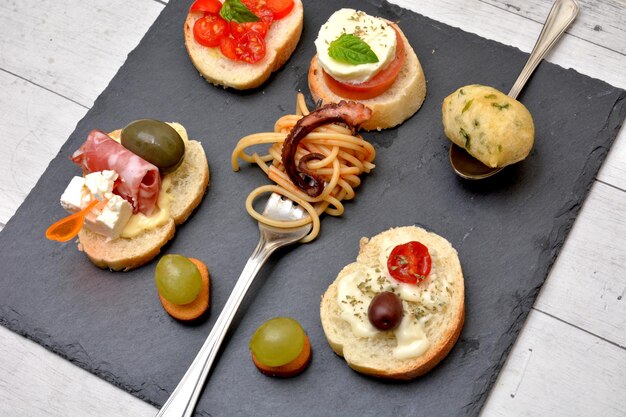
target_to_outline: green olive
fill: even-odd
[[[152,119],[142,119],[131,122],[121,131],[121,144],[126,148],[137,155],[156,166],[164,172],[172,172],[180,165],[183,159],[185,150],[184,142],[176,130],[166,123]]]

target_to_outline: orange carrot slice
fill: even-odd
[[[164,298],[159,293],[159,298],[163,307],[166,311],[169,314],[176,319],[183,321],[188,321],[197,319],[208,309],[209,303],[209,296],[210,278],[207,266],[200,260],[193,258],[188,258],[191,262],[195,264],[201,274],[202,282],[202,286],[199,294],[195,300],[187,304],[179,305],[172,303]]]
[[[256,359],[255,355],[251,351],[253,362],[260,372],[268,376],[287,378],[297,375],[304,371],[309,364],[311,359],[311,350],[310,341],[307,335],[305,333],[305,342],[299,355],[292,361],[284,365],[273,367],[268,366],[261,363]]]

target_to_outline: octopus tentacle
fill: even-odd
[[[323,125],[333,123],[343,123],[355,130],[364,122],[370,119],[372,113],[371,109],[360,103],[342,100],[338,103],[331,103],[318,108],[300,119],[290,132],[284,142],[281,157],[286,172],[291,181],[299,188],[312,197],[318,196],[323,192],[324,186],[322,179],[306,167],[306,162],[312,159],[319,159],[316,154],[309,154],[301,159],[300,166],[296,167],[295,158],[296,150],[300,141],[316,128]],[[312,185],[300,174],[306,175],[313,181]],[[306,160],[304,165],[301,161]]]

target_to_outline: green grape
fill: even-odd
[[[262,324],[255,332],[250,341],[250,349],[258,361],[267,366],[274,367],[284,365],[296,359],[303,349],[305,341],[305,334],[301,326],[296,320],[286,317],[277,317],[269,320]]]
[[[196,299],[201,289],[202,283],[201,275],[197,267],[186,257],[179,255],[165,255],[158,262],[155,273],[155,279],[158,292],[169,302],[179,305],[187,304]]]

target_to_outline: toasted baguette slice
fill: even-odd
[[[176,225],[182,224],[191,214],[201,201],[209,184],[209,169],[205,153],[200,142],[191,140],[186,142],[185,155],[182,164],[173,172],[165,175],[171,178],[171,186],[168,192],[172,197],[170,201],[170,218],[168,222],[161,226],[143,233],[133,238],[118,238],[113,240],[84,228],[79,233],[79,249],[85,252],[91,261],[99,267],[118,271],[122,270],[127,271],[138,267],[148,262],[158,254],[160,250],[174,235]],[[116,130],[109,135],[114,138],[119,138],[120,130]],[[177,130],[184,129],[180,125],[172,124]]]
[[[273,22],[266,36],[266,55],[261,61],[252,64],[231,60],[222,54],[219,47],[205,47],[196,41],[193,34],[193,28],[196,21],[202,17],[202,13],[189,13],[184,25],[185,44],[189,55],[193,64],[203,77],[210,83],[241,90],[250,89],[260,86],[269,78],[272,72],[276,71],[284,65],[295,49],[301,35],[303,23],[303,6],[301,0],[295,0],[294,8],[286,17]]]
[[[447,355],[457,340],[463,327],[465,314],[464,303],[464,281],[457,253],[447,240],[423,229],[411,226],[392,229],[386,231],[370,239],[362,238],[360,244],[360,251],[355,263],[346,266],[326,291],[321,302],[321,320],[326,337],[332,349],[339,355],[344,357],[350,367],[359,372],[377,377],[393,379],[412,379],[429,371]],[[341,317],[342,313],[338,298],[338,284],[343,277],[354,272],[361,272],[368,268],[377,268],[385,273],[387,267],[381,268],[381,253],[385,257],[395,245],[405,243],[416,239],[428,247],[433,261],[433,268],[430,277],[420,285],[425,292],[431,288],[428,281],[445,279],[449,284],[450,291],[448,301],[445,307],[437,313],[426,310],[432,316],[424,325],[424,330],[429,342],[429,347],[419,356],[406,359],[400,359],[394,356],[393,351],[398,344],[393,331],[381,331],[373,337],[358,337],[353,333],[351,325]],[[404,315],[411,314],[407,309],[407,304],[404,300]]]
[[[172,218],[166,224],[155,229],[146,232],[135,238],[130,239],[122,238],[110,240],[105,236],[97,234],[86,228],[81,229],[78,236],[79,240],[79,249],[83,251],[96,266],[105,269],[107,268],[116,271],[128,271],[143,265],[151,260],[160,252],[160,248],[166,244],[175,235],[175,224]]]
[[[391,24],[400,34],[405,47],[404,63],[396,80],[388,90],[379,96],[365,100],[357,100],[372,109],[372,117],[360,126],[366,130],[380,130],[393,127],[405,121],[418,111],[426,97],[426,83],[424,73],[417,57],[404,34],[396,24]],[[321,100],[325,103],[336,102],[347,99],[336,94],[330,90],[324,80],[323,70],[315,54],[311,62],[308,75],[309,88],[315,102]]]

